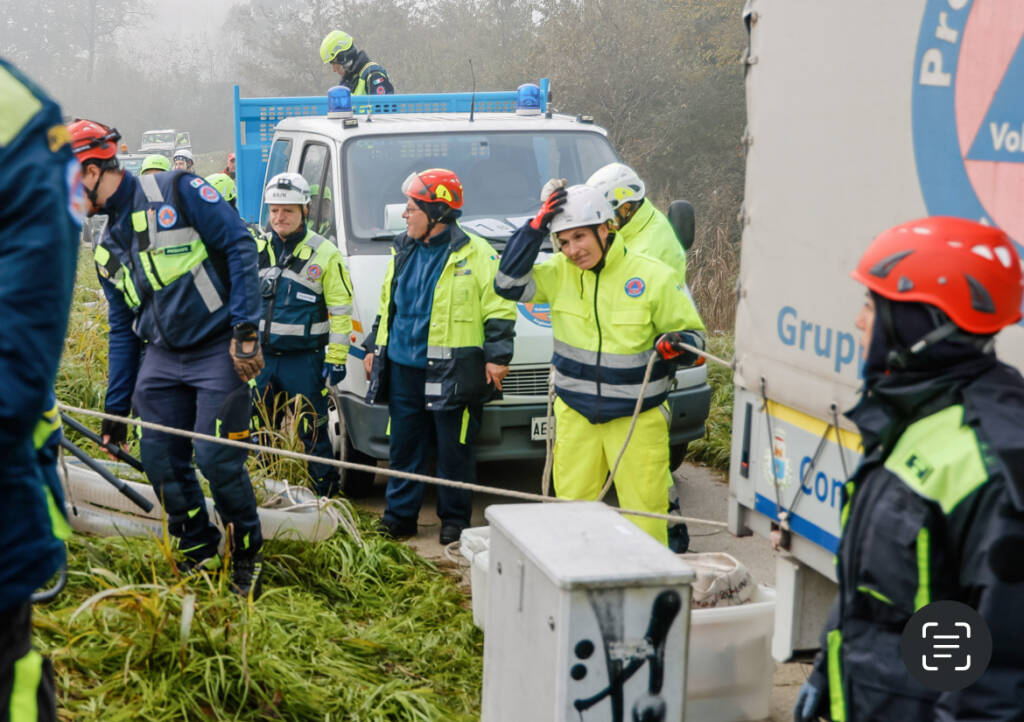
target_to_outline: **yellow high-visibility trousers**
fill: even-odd
[[[564,403],[559,397],[554,401],[555,431],[553,478],[556,497],[577,500],[596,500],[621,449],[631,423],[631,417],[623,417],[595,425]],[[619,465],[614,483],[621,508],[666,514],[668,509],[668,491],[665,480],[669,473],[668,415],[662,405],[641,413],[628,446]],[[626,515],[627,519],[667,546],[667,523],[663,520]]]

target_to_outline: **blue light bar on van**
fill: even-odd
[[[335,86],[328,91],[327,96],[327,102],[328,108],[327,117],[333,119],[351,117],[353,113],[351,94],[350,90],[343,86]]]
[[[519,86],[516,92],[516,109],[515,111],[517,115],[539,115],[541,112],[541,91],[538,85],[531,83],[526,83]]]
[[[327,94],[295,97],[241,97],[239,85],[233,88],[234,106],[235,148],[237,163],[236,179],[239,211],[245,219],[254,222],[258,220],[271,144],[278,122],[284,118],[295,116],[321,116],[347,112],[342,108],[350,107],[352,115],[390,115],[412,113],[469,113],[472,106],[476,113],[514,113],[517,109],[518,90],[473,92],[348,96],[347,106],[341,101],[345,88],[333,88]],[[548,110],[550,80],[542,78],[539,85],[539,109],[542,114]],[[338,96],[338,111],[333,107],[332,93]]]

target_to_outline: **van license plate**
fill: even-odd
[[[545,441],[547,437],[547,431],[548,417],[544,416],[531,418],[531,440],[536,441]],[[551,422],[552,424],[552,438],[554,438],[554,420],[552,416]]]

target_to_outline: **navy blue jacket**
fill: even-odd
[[[403,365],[418,368],[427,368],[428,334],[435,288],[447,260],[451,233],[450,229],[446,229],[431,239],[429,244],[416,240],[412,240],[412,251],[408,261],[400,271],[395,287],[395,313],[390,332],[387,352],[390,360]]]
[[[261,306],[258,288],[258,258],[255,242],[235,210],[220,198],[204,180],[188,173],[174,171],[153,176],[164,192],[165,202],[157,205],[147,202],[137,178],[126,172],[117,189],[106,201],[103,210],[110,218],[101,241],[131,273],[139,292],[141,303],[136,309],[130,308],[124,296],[101,270],[100,281],[110,306],[109,375],[105,409],[112,413],[128,413],[140,356],[140,341],[175,350],[195,347],[226,338],[232,327],[241,323],[258,324]],[[133,228],[132,214],[136,211],[148,209],[155,205],[161,210],[168,204],[175,209],[174,219],[163,230],[171,231],[189,226],[195,229],[211,257],[203,264],[218,294],[227,297],[227,305],[213,314],[198,305],[196,293],[167,295],[155,303],[153,294],[146,292],[146,275],[139,253],[139,239]]]
[[[0,612],[22,603],[55,572],[64,559],[63,543],[54,536],[46,485],[33,443],[33,432],[51,397],[52,389],[63,344],[72,294],[83,203],[80,168],[72,155],[59,107],[8,63],[0,60],[0,199],[0,373]]]

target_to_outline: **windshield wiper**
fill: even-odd
[[[380,235],[375,235],[370,238],[371,241],[393,241],[398,234],[384,234]]]

